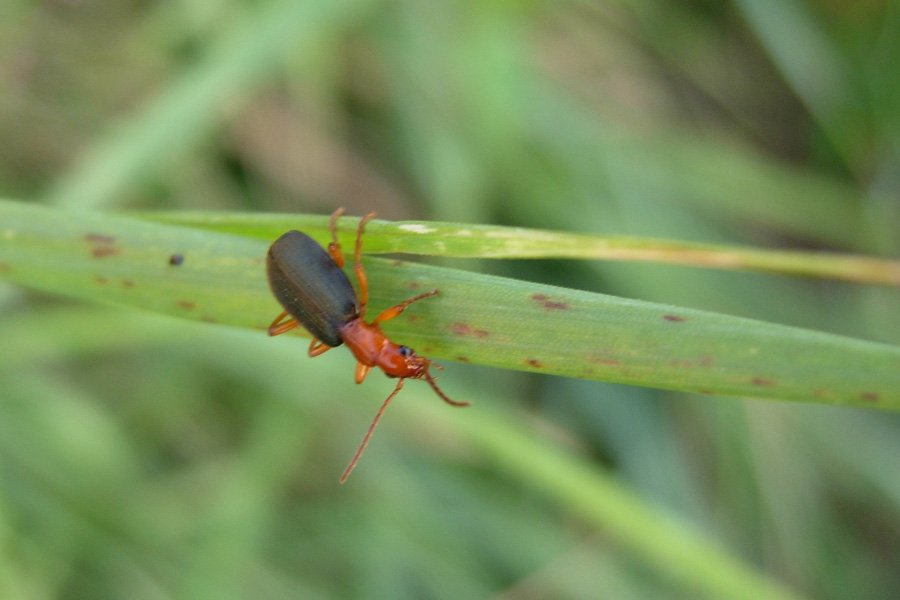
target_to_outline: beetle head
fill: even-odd
[[[442,367],[425,357],[417,355],[413,349],[398,344],[390,354],[392,359],[389,365],[382,367],[386,374],[392,377],[419,379],[425,379],[438,395],[442,399],[449,404],[456,406],[466,406],[469,402],[457,402],[450,399],[440,390],[430,372],[431,366],[441,371]]]

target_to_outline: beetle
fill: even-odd
[[[344,259],[336,233],[336,221],[345,211],[341,207],[331,215],[329,226],[332,238],[326,251],[306,234],[293,230],[282,235],[268,249],[266,262],[267,276],[272,293],[285,310],[268,327],[270,337],[283,334],[301,325],[313,336],[307,355],[314,357],[345,343],[357,360],[355,382],[360,385],[373,367],[380,367],[389,378],[398,378],[397,385],[378,410],[356,453],[340,478],[340,482],[344,483],[363,453],[375,428],[389,404],[402,388],[406,379],[425,379],[442,400],[451,405],[461,407],[470,403],[453,401],[441,391],[430,371],[430,367],[442,368],[424,356],[419,356],[409,347],[392,342],[382,330],[379,324],[399,316],[411,303],[439,294],[437,289],[413,297],[383,311],[371,322],[364,321],[368,297],[368,281],[360,260],[362,235],[366,223],[376,215],[371,212],[359,221],[354,252],[354,268],[359,290],[357,295],[343,270]]]

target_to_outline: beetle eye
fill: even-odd
[[[404,345],[403,345],[398,348],[398,351],[402,357],[408,357],[413,354],[413,350],[408,347]]]

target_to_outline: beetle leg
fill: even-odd
[[[315,357],[322,354],[328,350],[332,349],[332,346],[329,346],[317,339],[313,338],[310,345],[308,352],[308,357]]]
[[[297,327],[300,324],[292,317],[288,316],[287,311],[283,311],[271,324],[268,329],[268,336],[275,336],[287,332]]]
[[[373,325],[382,322],[392,319],[398,316],[412,303],[434,295],[439,294],[438,290],[433,290],[407,300],[393,307],[386,309],[378,315],[372,323]]]
[[[356,367],[355,380],[357,384],[362,384],[372,367],[359,362]]]
[[[361,253],[361,239],[364,225],[376,215],[372,212],[363,217],[360,221],[358,226],[354,258],[354,269],[358,282],[359,290],[360,318],[364,317],[368,296],[368,285],[366,275],[360,261]]]
[[[336,234],[336,221],[338,217],[344,213],[344,208],[338,208],[332,215],[330,220],[329,227],[332,237],[332,242],[329,243],[327,250],[332,259],[338,267],[342,268],[344,265],[344,257],[341,251],[339,242],[338,242]]]

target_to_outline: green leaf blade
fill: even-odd
[[[788,251],[626,236],[604,236],[511,227],[413,221],[389,222],[375,219],[369,222],[366,231],[366,253],[402,253],[471,258],[558,258],[649,262],[719,269],[748,270],[778,274],[893,286],[900,286],[900,261],[864,255],[829,252]],[[141,218],[158,222],[240,234],[272,240],[288,229],[299,229],[324,242],[330,239],[327,216],[305,215],[187,212],[141,213]],[[355,234],[355,220],[351,225],[344,224],[339,235],[342,243],[352,244]]]
[[[900,409],[900,348],[893,346],[724,315],[412,263],[365,258],[371,289],[370,314],[429,289],[440,289],[440,296],[415,304],[401,318],[384,325],[388,334],[427,356],[504,368],[693,392]],[[88,300],[126,305],[175,316],[263,330],[280,311],[266,284],[263,262],[268,242],[258,239],[92,213],[71,213],[2,201],[0,215],[5,226],[0,245],[0,268],[4,277],[30,287]],[[172,254],[184,255],[182,265],[169,264]]]

